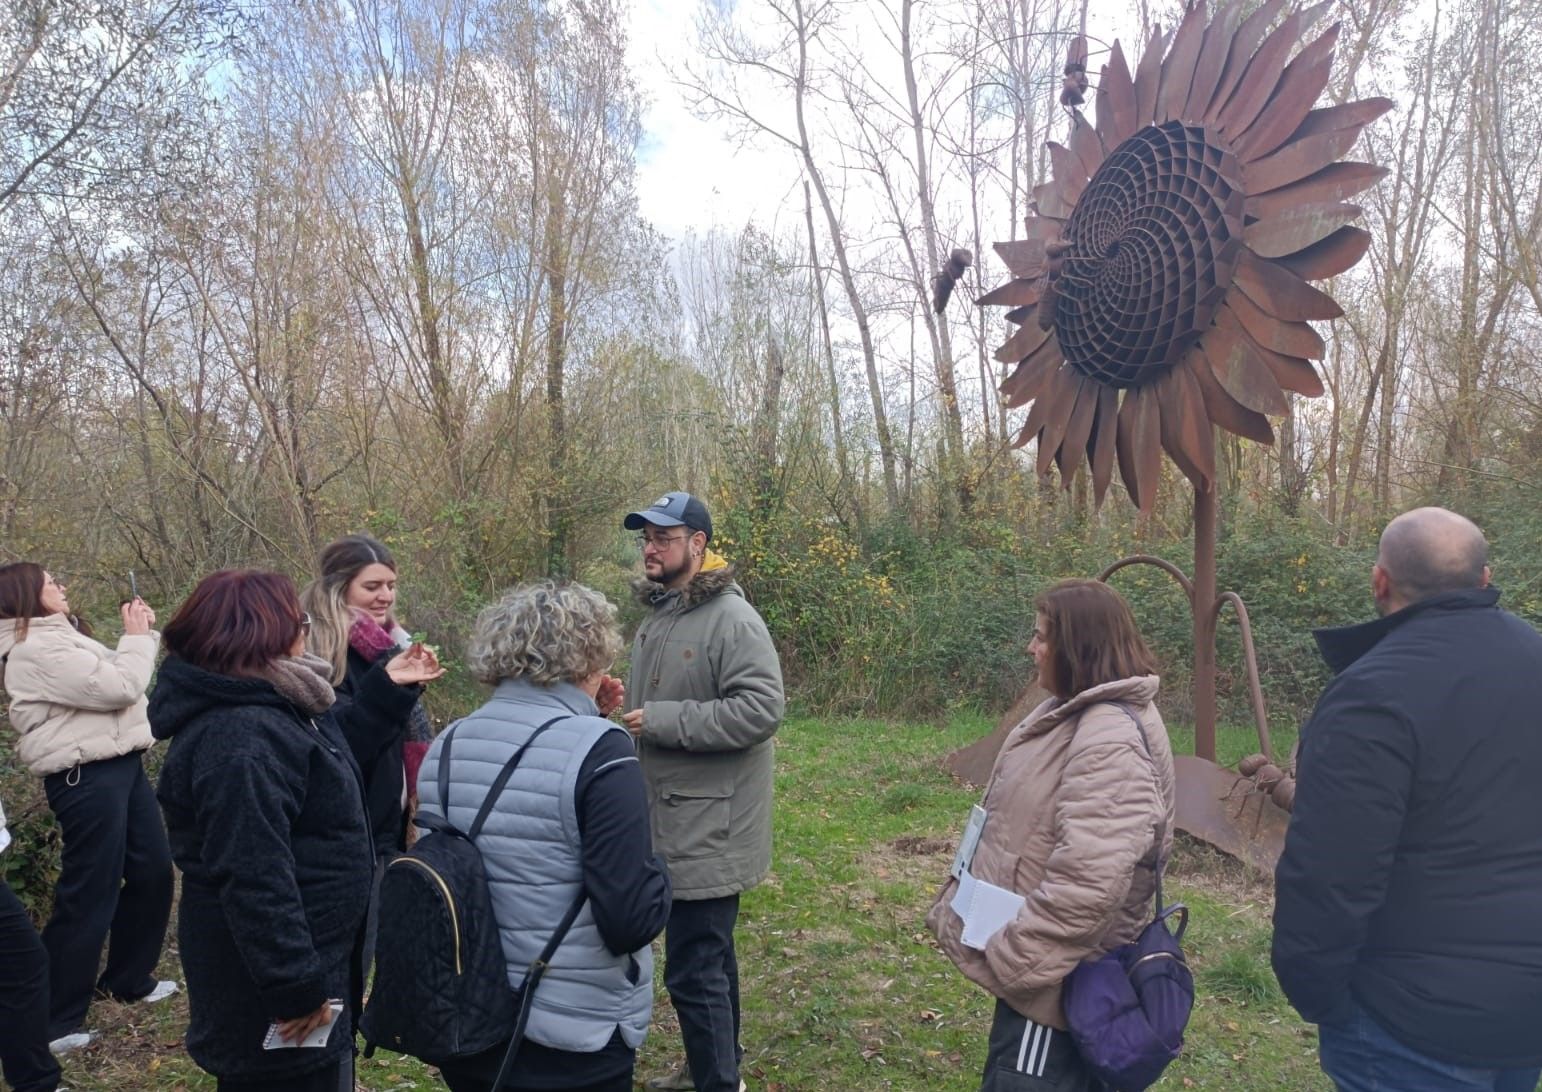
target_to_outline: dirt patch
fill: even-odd
[[[950,852],[953,848],[952,843],[945,839],[914,836],[903,836],[892,841],[890,845],[899,854],[909,856],[928,856]]]

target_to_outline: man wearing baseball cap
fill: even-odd
[[[665,937],[665,981],[681,1025],[687,1064],[679,1072],[646,1082],[647,1089],[731,1092],[742,1089],[738,972],[733,934],[741,893],[755,886],[770,870],[773,737],[785,708],[779,660],[767,628],[734,580],[734,568],[709,547],[713,527],[706,504],[687,492],[671,492],[623,519],[625,529],[639,531],[645,577],[637,586],[638,598],[652,610],[634,637],[624,725],[636,736],[650,799],[654,845],[667,861],[675,895]]]

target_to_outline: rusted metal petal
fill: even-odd
[[[1279,388],[1309,397],[1319,397],[1323,392],[1323,386],[1320,378],[1311,364],[1304,359],[1284,355],[1260,344],[1247,330],[1230,309],[1229,302],[1217,314],[1217,329],[1225,328],[1234,329],[1240,336],[1244,357],[1255,357],[1263,362],[1274,382]],[[1229,392],[1237,393],[1228,387]]]
[[[1260,309],[1244,292],[1234,292],[1228,298],[1227,305],[1251,337],[1261,346],[1286,356],[1307,359],[1322,359],[1325,355],[1325,345],[1321,337],[1305,322],[1283,322]]]
[[[1183,116],[1194,75],[1195,65],[1203,40],[1208,15],[1206,3],[1200,2],[1191,5],[1174,34],[1166,59],[1163,62],[1154,120],[1160,122],[1179,118]]]
[[[1156,101],[1160,83],[1162,57],[1166,39],[1158,26],[1153,33],[1137,65],[1134,81],[1136,128],[1151,124],[1155,115]]]
[[[1335,276],[1352,267],[1368,250],[1371,240],[1371,234],[1360,228],[1347,225],[1321,241],[1293,254],[1276,259],[1275,263],[1306,280],[1320,280]]]
[[[1199,122],[1206,118],[1210,102],[1225,67],[1235,29],[1240,18],[1240,3],[1229,0],[1219,7],[1215,17],[1205,31],[1187,100],[1182,112],[1182,120]]]
[[[1251,61],[1229,100],[1215,115],[1221,132],[1234,140],[1252,124],[1274,94],[1290,52],[1296,44],[1300,33],[1300,15],[1290,14],[1265,40]]]
[[[1285,67],[1268,107],[1235,141],[1238,154],[1244,159],[1258,158],[1279,148],[1302,122],[1325,87],[1331,75],[1332,55],[1341,27],[1335,23],[1328,31],[1306,47]]]
[[[1046,146],[1049,151],[1054,178],[1062,196],[1073,205],[1084,190],[1089,176],[1082,169],[1079,158],[1068,148],[1055,142],[1046,142]]]
[[[1060,470],[1063,486],[1069,489],[1079,468],[1088,455],[1088,441],[1099,406],[1100,385],[1084,378],[1079,391],[1076,403],[1068,419],[1065,432],[1057,449],[1056,460]]]
[[[1094,491],[1095,504],[1101,505],[1112,479],[1117,435],[1117,418],[1119,410],[1119,391],[1112,387],[1098,386],[1098,405],[1094,420],[1093,434],[1088,441],[1088,448]]]
[[[1002,306],[1019,307],[1037,303],[1041,295],[1044,283],[1042,279],[1015,279],[1000,286],[976,300],[978,306]]]
[[[994,248],[999,257],[1003,260],[1014,277],[1020,279],[1031,279],[1041,276],[1046,271],[1047,261],[1043,239],[1029,239],[1007,242],[996,242]]]
[[[1109,59],[1102,69],[1096,97],[1097,122],[1096,128],[1104,146],[1113,149],[1135,130],[1135,100],[1133,82],[1119,42],[1116,40],[1111,47]]]
[[[1137,471],[1137,488],[1140,495],[1136,505],[1144,512],[1149,512],[1155,503],[1161,478],[1161,412],[1160,402],[1151,388],[1142,388],[1136,392],[1139,396],[1133,437]]]
[[[1256,344],[1246,333],[1230,309],[1223,306],[1216,314],[1216,324],[1200,341],[1203,350],[1221,387],[1238,403],[1245,408],[1261,414],[1282,415],[1287,411],[1287,403],[1280,388]]]
[[[1141,388],[1125,392],[1117,417],[1116,460],[1120,476],[1133,503],[1139,506],[1138,479],[1138,462],[1136,454],[1135,425],[1139,410]]]
[[[1069,140],[1069,146],[1081,164],[1084,178],[1090,179],[1101,164],[1106,153],[1096,129],[1078,112],[1073,115],[1072,129]]]
[[[1392,108],[1393,101],[1384,97],[1374,97],[1310,111],[1292,136],[1293,141],[1324,133],[1353,128],[1357,132]]]
[[[1262,193],[1310,176],[1328,166],[1353,147],[1363,127],[1351,127],[1323,132],[1300,138],[1293,138],[1278,150],[1266,157],[1243,163],[1242,174],[1247,193]]]
[[[1070,216],[1074,204],[1066,199],[1057,180],[1051,180],[1034,187],[1032,192],[1034,204],[1041,215],[1058,218],[1065,218]]]
[[[1030,410],[1024,429],[1026,433],[1037,436],[1039,443],[1037,460],[1040,475],[1047,472],[1049,461],[1065,430],[1065,416],[1072,407],[1081,382],[1080,374],[1063,365],[1051,373]],[[1045,434],[1048,429],[1054,429],[1053,439],[1048,439]]]
[[[1342,201],[1372,187],[1389,173],[1388,168],[1357,162],[1338,162],[1300,180],[1261,194],[1249,194],[1245,204],[1246,215],[1258,219],[1263,219],[1305,203]]]
[[[1035,399],[1043,392],[1047,378],[1064,363],[1052,339],[1037,351],[1019,363],[1010,376],[1002,382],[998,392],[1005,408],[1017,408]]]
[[[1231,97],[1251,61],[1258,46],[1269,26],[1273,24],[1285,5],[1286,0],[1268,0],[1242,21],[1232,36],[1226,63],[1206,110],[1206,115],[1213,118]]]
[[[1362,212],[1360,207],[1352,204],[1328,202],[1309,202],[1298,205],[1250,225],[1244,230],[1243,239],[1247,246],[1262,258],[1273,258],[1296,252],[1328,236],[1341,227],[1359,218]]]
[[[1187,365],[1180,365],[1170,371],[1156,387],[1161,410],[1161,430],[1163,446],[1188,479],[1198,488],[1208,489],[1215,479],[1215,457],[1212,425],[1205,411],[1201,393]]]
[[[1002,363],[1015,363],[1025,359],[1049,339],[1050,332],[1041,328],[1037,323],[1028,323],[1012,334],[1009,338],[995,353],[996,359]]]
[[[1207,414],[1216,425],[1237,435],[1265,444],[1272,444],[1274,439],[1272,427],[1264,415],[1241,405],[1222,387],[1206,354],[1203,340],[1191,353],[1189,359],[1196,382],[1201,392]]]
[[[1331,320],[1343,316],[1343,311],[1330,295],[1311,285],[1277,263],[1256,257],[1252,252],[1244,248],[1236,269],[1235,282],[1238,289],[1263,310],[1285,321]]]

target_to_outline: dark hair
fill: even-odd
[[[383,564],[393,571],[397,571],[397,565],[389,549],[375,537],[362,533],[345,536],[334,541],[322,550],[318,560],[318,570],[321,578],[329,584],[339,582],[346,587],[363,569],[372,564]]]
[[[1100,581],[1069,580],[1054,584],[1035,599],[1035,608],[1044,618],[1048,631],[1045,635],[1050,651],[1051,679],[1040,679],[1040,684],[1064,700],[1099,685],[1126,678],[1156,673],[1155,660],[1140,634],[1129,606],[1115,590]]]
[[[168,650],[195,666],[217,674],[251,677],[275,660],[288,655],[301,631],[301,610],[293,581],[280,573],[258,570],[221,570],[203,578],[163,630],[163,639]]]
[[[40,565],[30,562],[17,562],[0,567],[0,618],[17,620],[16,637],[18,641],[25,639],[29,619],[44,617],[49,613],[42,605],[41,597],[46,578],[45,570]]]

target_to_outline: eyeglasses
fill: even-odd
[[[299,621],[300,629],[302,633],[309,633],[312,626],[312,621],[311,616],[307,613],[302,612]]]
[[[668,549],[672,543],[690,538],[689,534],[683,535],[662,535],[652,536],[645,534],[638,534],[635,539],[638,549],[642,550],[650,547],[658,551],[663,551]]]

